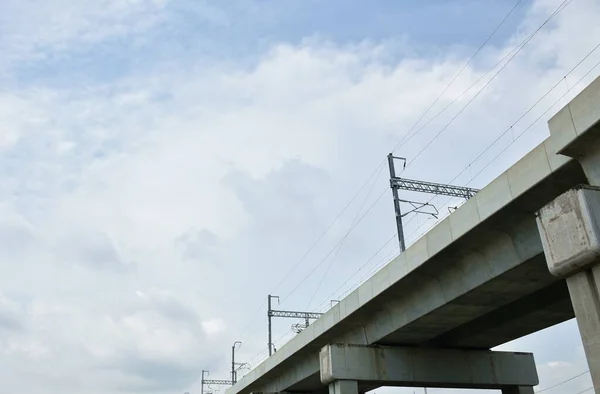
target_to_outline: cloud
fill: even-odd
[[[23,328],[22,324],[18,315],[18,305],[13,301],[0,293],[0,330],[5,330],[10,332],[19,331]]]
[[[145,293],[140,291],[136,292],[142,303],[143,307],[153,310],[173,320],[187,321],[191,323],[198,323],[199,317],[194,310],[186,306],[167,291],[155,289],[151,289],[150,291]]]
[[[114,271],[120,271],[128,269],[127,263],[122,260],[116,247],[111,239],[106,234],[92,230],[79,230],[70,234],[64,239],[60,240],[58,245],[59,255],[58,259],[65,260],[69,263],[86,265],[94,269]]]
[[[183,258],[187,260],[198,260],[207,258],[211,258],[213,259],[218,258],[214,252],[219,248],[219,239],[217,235],[209,230],[205,229],[200,230],[191,230],[180,236],[178,240],[177,240],[181,246]]]
[[[243,340],[238,359],[249,362],[264,349],[264,302],[269,291],[281,296],[281,307],[302,310],[311,298],[325,306],[357,281],[344,282],[359,268],[368,273],[394,252],[395,243],[388,244],[377,258],[368,260],[395,230],[385,167],[375,168],[467,60],[458,53],[432,58],[401,52],[390,42],[333,43],[314,38],[297,44],[277,42],[257,54],[255,62],[225,63],[218,59],[158,61],[96,84],[74,73],[69,84],[54,85],[40,80],[0,83],[0,142],[1,200],[0,247],[0,290],[27,300],[19,307],[0,305],[0,328],[13,338],[1,347],[19,355],[16,363],[0,352],[0,364],[14,379],[0,383],[3,392],[27,385],[28,392],[151,392],[197,391],[200,369],[210,369],[213,377],[226,376],[230,344]],[[397,152],[409,158],[406,176],[447,183],[599,42],[600,28],[593,21],[600,16],[596,2],[580,0],[562,11],[420,156],[416,156],[476,93],[472,89]],[[125,41],[162,32],[156,24],[176,22],[162,18],[172,4],[144,1],[106,2],[98,6],[57,2],[30,9],[4,28],[0,46],[16,64],[44,63],[51,52],[76,54],[77,47],[97,48],[116,37]],[[450,103],[516,45],[558,2],[539,0],[533,4],[521,29],[504,45],[487,48],[444,95],[426,120]],[[471,183],[475,188],[483,185],[548,135],[547,127],[541,121]],[[561,85],[455,182],[465,184],[565,91]],[[561,367],[570,373],[579,367],[583,356],[564,353],[538,360],[542,372]],[[570,88],[600,58],[597,52],[565,79]],[[320,234],[372,173],[372,177],[324,238]],[[366,210],[368,214],[345,240],[342,250],[322,260]],[[407,235],[411,240],[427,227],[421,217],[407,224]],[[3,3],[5,20],[24,7],[23,2]],[[276,338],[288,333],[290,322],[275,322]],[[49,7],[65,9],[56,19],[42,17]],[[599,73],[595,71],[574,88],[569,98]],[[577,338],[573,325],[557,341]],[[321,240],[299,265],[299,259],[316,240]],[[529,338],[517,345],[525,349],[535,341]],[[551,384],[551,372],[544,372],[544,383]],[[29,37],[20,26],[34,26]]]
[[[7,0],[0,5],[0,38],[0,45],[8,49],[13,58],[8,60],[41,59],[48,60],[66,50],[73,50],[82,45],[90,45],[106,39],[129,35],[146,31],[160,21],[161,15],[169,0],[142,0],[124,1],[110,0],[73,2],[61,0],[50,2],[36,0],[26,3],[15,0]]]

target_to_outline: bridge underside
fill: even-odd
[[[417,385],[425,382],[454,387],[500,387],[504,394],[532,394],[538,378],[530,374],[529,379],[515,380],[520,369],[518,362],[498,364],[499,371],[514,369],[517,374],[499,379],[493,362],[482,362],[480,356],[492,348],[576,317],[596,393],[600,393],[600,307],[598,301],[600,287],[600,163],[600,78],[597,79],[549,121],[551,136],[540,144],[385,266],[316,321],[228,390],[228,394],[296,392],[328,392],[332,394],[357,394],[385,385]],[[454,369],[458,365],[464,365],[468,357],[475,369]],[[493,366],[475,377],[472,372],[482,366]],[[444,366],[439,367],[439,354],[447,355]],[[447,371],[455,371],[461,378],[453,381]],[[530,364],[535,372],[535,363],[531,356]],[[514,353],[513,361],[522,357]]]
[[[563,322],[575,317],[566,281],[550,274],[541,247],[539,252],[525,262],[503,273],[486,283],[409,323],[377,341],[368,343],[377,345],[428,347],[455,349],[489,349]],[[530,220],[534,230],[535,211],[558,194],[587,181],[579,163],[572,161],[510,204],[510,214],[515,221]],[[292,392],[327,392],[326,386],[320,381],[317,360],[315,360],[315,372],[285,390]],[[415,279],[414,286],[420,286],[422,282],[433,281],[446,269],[438,264],[420,267],[411,274]],[[504,211],[501,221],[492,217],[485,223],[486,227],[504,233],[513,223]],[[411,291],[410,284],[400,288],[392,288],[384,293],[386,299],[401,298]],[[451,257],[454,250],[463,252],[468,248],[459,240],[444,253]],[[360,382],[358,391],[365,392],[377,388],[381,385]],[[371,317],[378,312],[371,308],[361,318]],[[454,259],[450,258],[446,263],[451,268]],[[361,315],[352,320],[360,324]]]

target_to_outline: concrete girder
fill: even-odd
[[[485,351],[415,348],[403,347],[370,347],[342,344],[332,344],[323,348],[320,353],[320,364],[321,382],[330,385],[337,381],[355,381],[359,384],[386,386],[489,389],[501,389],[511,387],[534,386],[539,383],[533,354],[527,353],[520,353]]]
[[[465,302],[460,304],[470,307],[469,313],[461,321],[461,314],[449,308],[447,316],[442,319],[438,316],[426,329],[420,326],[418,330],[413,329],[413,324],[419,325],[419,321],[433,311],[439,311],[445,306],[455,302],[482,288],[524,262],[542,254],[543,250],[533,216],[523,216],[506,231],[482,230],[477,236],[477,242],[473,241],[469,246],[461,245],[460,252],[457,245],[451,250],[446,250],[431,259],[431,264],[437,269],[411,273],[410,280],[400,287],[398,297],[389,297],[387,303],[382,303],[379,310],[361,321],[363,330],[357,330],[355,337],[342,338],[345,343],[371,344],[375,343],[414,344],[428,341],[448,331],[448,327],[455,327],[465,323],[477,315],[481,316],[502,305],[509,303],[512,299],[503,298],[504,292],[516,300],[521,292],[527,294],[544,286],[543,282],[518,283],[516,279],[502,283],[498,286],[487,287],[488,297],[478,294],[472,298],[476,299],[475,303]],[[546,273],[548,283],[556,280]]]
[[[511,294],[503,293],[497,298],[492,297],[497,283],[500,291],[506,287],[513,269],[539,256],[542,252],[537,228],[530,232],[534,212],[560,194],[585,180],[581,164],[556,152],[569,148],[572,141],[582,137],[586,127],[596,124],[593,119],[598,107],[584,105],[573,107],[574,122],[566,111],[559,114],[567,132],[559,139],[553,134],[492,182],[403,253],[330,310],[321,318],[227,390],[228,394],[245,394],[262,389],[277,379],[282,389],[265,391],[300,391],[325,389],[319,378],[318,366],[312,374],[295,369],[298,363],[312,363],[314,353],[331,342],[360,343],[434,345],[450,347],[488,346],[494,341],[511,339],[567,318],[571,312],[558,297],[554,300],[561,312],[542,322],[534,317],[538,310],[527,311],[544,289],[563,279],[542,277],[527,273],[525,281],[513,280],[510,288],[515,298],[511,301]],[[500,333],[482,319],[487,315],[500,320],[507,310],[499,304],[481,305],[480,301],[485,299],[515,306],[522,311],[517,329],[506,321]],[[474,344],[469,341],[469,331],[480,329],[488,332],[492,339],[483,339],[488,334],[479,332]],[[588,180],[599,179],[591,172],[596,168],[589,160],[585,167]],[[512,229],[529,220],[528,231]],[[412,287],[413,279],[423,285],[419,288]],[[487,298],[480,297],[482,288],[489,293]],[[285,378],[288,374],[302,379]],[[442,344],[435,343],[443,335]],[[557,308],[547,308],[551,314]],[[541,278],[545,283],[535,283]],[[503,240],[496,240],[495,233]]]
[[[293,386],[305,380],[309,379],[317,373],[319,369],[319,356],[317,352],[315,353],[303,358],[297,360],[286,373],[278,376],[274,379],[270,379],[259,387],[256,391],[263,392],[270,392],[272,393],[288,391]]]

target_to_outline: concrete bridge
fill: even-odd
[[[494,347],[577,316],[596,394],[600,393],[600,269],[597,263],[600,255],[600,187],[600,136],[600,77],[592,83],[549,121],[550,137],[539,145],[338,304],[228,390],[227,394],[298,392],[304,393],[357,394],[382,386],[413,386],[499,389],[505,394],[531,394],[538,381],[533,354],[489,351]]]

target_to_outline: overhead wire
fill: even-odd
[[[566,75],[562,78],[554,85],[531,106],[508,128],[502,133],[489,145],[468,165],[456,176],[448,183],[453,182],[468,169],[507,133],[512,130],[514,126],[526,116],[554,90],[561,82],[584,62],[594,52],[600,47],[600,43],[591,50],[574,66],[568,71]],[[553,13],[554,16],[565,8],[572,0],[569,1],[565,0]],[[538,121],[545,114],[559,101],[567,94],[565,94],[538,118],[534,123]],[[595,66],[582,77],[575,85],[576,85],[592,71],[597,66]],[[480,174],[484,170],[482,170],[474,176],[471,180]],[[530,129],[533,125],[532,123],[524,132]],[[543,24],[547,24],[550,18],[549,17]],[[428,202],[430,202],[436,197],[431,197]],[[450,197],[445,204],[452,200]],[[531,34],[528,38],[529,39],[533,38]],[[523,133],[516,137],[517,140]],[[356,272],[355,272],[350,279],[355,276]],[[349,281],[347,281],[341,286],[343,286]],[[493,162],[498,156],[492,160]],[[418,230],[422,225],[417,228]]]
[[[439,137],[489,85],[511,62],[545,25],[547,25],[554,17],[568,6],[574,0],[564,0],[547,18],[539,27],[506,56],[493,66],[489,72],[497,67],[502,61],[508,57],[508,59],[476,93],[446,124],[417,154],[407,165],[406,167],[412,163]],[[406,142],[412,138],[429,123],[424,124],[415,134],[411,135],[405,140],[401,140],[392,151],[393,153],[398,149],[400,145]],[[476,82],[458,96],[459,97],[463,95],[480,81],[487,73]],[[436,115],[438,117],[448,106]],[[515,6],[509,13],[509,16],[514,10]],[[467,63],[467,66],[472,60],[471,58]],[[441,95],[435,100],[438,101]],[[482,49],[480,47],[476,53]],[[419,123],[417,122],[413,128]],[[454,103],[458,98],[455,98]]]
[[[381,164],[378,165],[373,173],[368,177],[366,182],[361,186],[357,192],[325,230],[309,248],[290,270],[286,274],[282,280],[278,284],[275,288],[276,289],[283,284],[291,274],[305,259],[316,246],[320,242],[333,226],[346,211],[377,172],[381,168],[385,162],[384,159]],[[446,92],[473,59],[489,41],[491,38],[514,11],[521,2],[520,0],[509,12],[507,15],[475,53],[468,61],[459,72],[451,81],[445,89],[443,90],[410,130],[404,136],[394,149],[395,150],[404,143],[405,137],[410,136],[408,139],[412,138],[417,133],[410,135],[411,130],[415,128],[424,117],[434,106]],[[375,204],[380,200],[384,193],[382,193],[359,220],[356,224],[349,229],[350,232],[371,210]],[[252,324],[255,319],[263,308],[264,303],[257,311],[249,323],[242,332],[242,336]],[[553,17],[560,11],[555,11],[534,34],[538,31]],[[287,297],[297,289],[306,279],[305,277],[296,288],[285,297]],[[574,0],[566,0],[560,5],[571,2]],[[467,105],[471,103],[474,100],[470,100]],[[513,56],[507,63],[515,57]],[[314,268],[311,272],[315,272]],[[433,117],[436,118],[439,114]],[[463,112],[465,107],[462,108]],[[456,119],[456,115],[453,119]],[[507,65],[505,64],[503,68]]]
[[[536,106],[546,97],[547,97],[552,90],[555,89],[558,84],[556,84],[545,94],[528,109],[515,123],[516,124],[521,120]],[[534,123],[527,128],[512,141],[510,145],[513,143],[528,130],[538,121],[566,95],[566,93],[558,99],[554,104],[539,117],[534,121]],[[600,46],[600,44],[593,49],[568,72],[567,75],[571,73],[584,61]],[[564,1],[559,8],[552,14],[555,15],[563,9],[570,3],[574,0],[569,1]],[[600,61],[580,79],[574,86],[578,84],[596,67],[600,64]],[[474,160],[478,160],[482,155],[484,153],[491,147],[489,146]],[[492,145],[496,143],[501,138],[497,138],[492,144]],[[482,170],[473,177],[474,178],[478,176],[483,170]],[[510,131],[513,126],[508,129]],[[491,160],[495,160],[498,156]],[[471,164],[465,168],[469,168]],[[584,391],[584,392],[589,391],[589,389]],[[548,22],[547,19],[544,24]],[[462,171],[464,172],[466,170],[466,169]],[[567,90],[570,91],[571,89]],[[390,240],[391,243],[391,240],[393,237]],[[562,78],[561,81],[562,83]],[[376,252],[377,253],[380,251]]]
[[[301,279],[299,283],[289,292],[281,299],[284,299],[288,297],[296,291],[319,267],[333,252],[342,242],[343,237],[327,254],[317,265],[315,265],[311,271]],[[366,211],[349,229],[347,233],[348,234],[357,227],[360,223],[371,211],[375,206],[381,199],[387,190],[387,187],[376,199],[369,207]]]
[[[548,391],[549,390],[553,389],[576,379],[589,373],[589,369],[585,371],[572,377],[555,384],[546,388],[535,391],[536,394]],[[585,391],[586,390],[582,391],[585,392]]]
[[[347,232],[342,238],[341,242],[337,248],[335,253],[322,276],[308,304],[308,308],[309,310],[329,271],[333,265],[336,260],[338,255],[350,233],[351,232]],[[370,188],[356,214],[349,227],[350,228],[355,225],[363,208],[371,194],[383,170],[383,167],[381,167]]]
[[[372,261],[382,250],[390,244],[390,242],[396,238],[397,234],[398,233],[394,232],[389,239],[386,240],[386,241],[356,272],[327,298],[331,297],[347,284],[352,278],[368,265],[368,263]],[[318,307],[319,310],[323,305],[324,304],[326,304],[327,300],[324,300]]]
[[[474,175],[471,178],[467,183],[467,186],[484,171],[511,146],[530,129],[536,123],[555,106],[572,90],[580,83],[595,69],[600,65],[600,61],[593,66],[572,86],[568,88],[566,92],[559,97],[551,106],[540,115],[527,127],[520,133],[501,151],[481,169]],[[599,43],[574,67],[556,84],[551,89],[546,95],[558,86],[560,82],[574,71],[587,58],[600,47]],[[513,125],[502,134],[502,136],[507,133],[509,129],[515,125]]]
[[[418,124],[423,117],[428,113],[441,98],[456,80],[491,39],[504,24],[516,9],[522,2],[522,0],[518,0],[515,4],[508,12],[497,26],[493,30],[475,52],[463,66],[451,81],[446,86],[443,90],[423,113],[414,125],[409,130],[405,136],[409,134]],[[361,187],[358,193],[354,195],[351,201],[352,202],[356,199],[358,195],[366,186],[385,163],[385,158],[375,169]],[[276,287],[277,289],[287,278],[291,273],[304,259],[316,245],[314,243],[306,254],[301,258],[278,284]],[[346,211],[350,204],[347,204],[342,211],[319,237],[316,242],[320,241],[342,214]],[[402,144],[402,139],[397,145]],[[437,114],[434,118],[438,116]]]
[[[512,61],[546,24],[548,24],[554,17],[568,6],[573,0],[564,0],[550,16],[531,34],[516,48],[516,50],[500,68],[475,94],[438,132],[434,136],[411,160],[407,166],[414,163],[421,155],[424,151],[428,149],[431,144],[438,139],[441,135],[465,110],[489,85]]]
[[[559,86],[563,79],[571,74],[600,47],[599,43],[593,48],[574,66],[538,100],[531,106],[514,122],[507,128],[474,159],[447,183],[452,183],[463,174],[493,146],[504,136],[510,131],[514,131],[514,127],[539,104],[555,89]],[[598,62],[582,77],[572,86],[531,124],[523,131],[514,138],[512,142],[499,153],[480,170],[467,181],[465,185],[469,185],[475,179],[496,160],[526,132],[557,104],[598,66],[600,62]],[[454,198],[448,198],[444,204],[446,204]],[[435,197],[431,197],[428,202],[429,204]]]
[[[522,2],[524,0],[518,0],[515,4],[504,17],[467,61],[461,68],[458,72],[452,79],[445,87],[442,91],[417,120],[413,126],[409,129],[408,134],[415,128],[432,108],[438,103],[441,98],[449,89],[464,71],[481,51],[488,43],[498,31],[505,23]]]
[[[329,231],[333,226],[346,211],[377,172],[384,165],[385,161],[384,159],[376,168],[342,210],[319,236],[302,256],[286,274],[282,280],[278,283],[272,291],[273,292],[283,284],[291,274],[306,258]],[[417,121],[405,135],[409,134],[435,105],[447,91],[450,87],[491,39],[508,19],[516,9],[523,1],[519,0],[509,11],[501,21],[488,36],[480,46],[443,90],[423,113]],[[264,306],[264,302],[254,315],[249,324],[242,330],[242,336],[252,324]],[[402,143],[402,139],[396,146],[396,148]],[[440,114],[439,114],[433,117],[435,118]]]
[[[522,50],[535,36],[535,35],[559,13],[567,7],[573,0],[564,0],[541,25],[510,53],[511,55],[505,63],[500,68],[468,102],[459,111],[426,145],[410,162],[413,163],[451,124],[461,114],[500,73]],[[307,275],[301,281],[288,295],[296,291],[299,286],[304,283],[309,276],[312,275],[324,260],[324,259]],[[332,249],[326,257],[328,257],[333,250]],[[357,226],[352,226],[350,230],[355,228]],[[380,196],[376,202],[381,198],[381,194]],[[393,151],[394,151],[398,148],[396,147]],[[417,134],[413,134],[412,137]]]
[[[557,100],[533,122],[519,134],[501,151],[487,164],[478,172],[475,174],[467,184],[469,184],[476,178],[485,170],[499,157],[511,146],[540,120],[545,115],[564,98],[573,88],[569,88],[564,94],[560,96],[558,100]],[[600,60],[582,77],[579,80],[575,85],[579,84],[582,80],[586,78],[594,69],[600,65]]]
[[[375,201],[369,207],[359,218],[349,230],[350,233],[369,213],[380,200],[388,189],[386,188],[383,193],[379,195]],[[293,290],[288,293],[285,297],[287,297],[299,288],[312,274],[320,265],[320,264],[313,268],[313,270],[309,272]],[[254,338],[259,331],[261,327],[257,327],[249,336],[250,337],[243,339],[247,341]],[[341,242],[343,239],[329,251],[329,252],[321,261],[325,261]],[[223,365],[222,361],[219,365]]]
[[[570,88],[562,95],[528,126],[523,131],[516,135],[514,139],[501,151],[495,156],[481,169],[474,175],[472,175],[470,179],[466,184],[467,186],[482,173],[496,160],[528,131],[538,122],[567,95],[570,91],[591,73],[595,69],[600,65],[600,60],[582,77]],[[453,178],[452,182],[461,174],[466,170],[462,170],[460,174]],[[446,204],[454,198],[448,198],[444,204]],[[600,45],[594,48],[592,52],[596,50]],[[568,73],[570,73],[576,68],[574,68]],[[432,197],[429,201],[430,203],[433,199]],[[552,89],[556,88],[557,84]],[[464,169],[469,167],[471,164]],[[588,54],[586,58],[590,55]],[[536,106],[539,102],[535,104]],[[496,141],[491,144],[494,144],[497,140]],[[512,127],[507,130],[510,130]]]
[[[473,83],[459,94],[452,100],[433,117],[430,119],[416,131],[412,134],[408,133],[403,137],[407,137],[406,139],[402,139],[396,144],[392,150],[393,153],[401,146],[409,141],[414,137],[434,120],[460,99],[473,88],[479,84],[479,83],[508,58],[514,54],[527,44],[539,31],[546,24],[568,5],[565,0],[548,18],[540,28],[532,33],[511,50],[507,53]],[[502,67],[504,67],[511,61],[509,61]]]
[[[369,272],[364,275],[355,283],[337,297],[341,299],[354,290],[368,278],[372,276],[384,266],[389,263],[393,260],[392,256],[399,253],[399,246],[396,245],[393,250],[392,250],[377,263]],[[342,288],[358,273],[364,268],[365,268],[368,263],[368,260],[364,265],[349,278],[343,285],[338,288],[335,292],[336,293]],[[426,222],[424,222],[419,225],[407,235],[409,237],[416,233]],[[394,233],[393,237],[387,241],[388,245],[391,240],[396,238],[397,234],[398,233]],[[408,241],[407,245],[411,244]]]
[[[509,132],[513,130],[514,126],[522,120],[526,116],[540,103],[547,97],[552,93],[552,91],[558,87],[565,78],[581,65],[584,61],[588,59],[591,54],[597,50],[600,46],[598,43],[594,48],[585,55],[575,66],[571,68],[569,72],[557,82],[543,95],[537,101],[503,132],[490,144],[471,161],[461,172],[450,181],[450,183],[454,181],[468,169],[473,164],[489,151],[489,149],[499,141]]]

